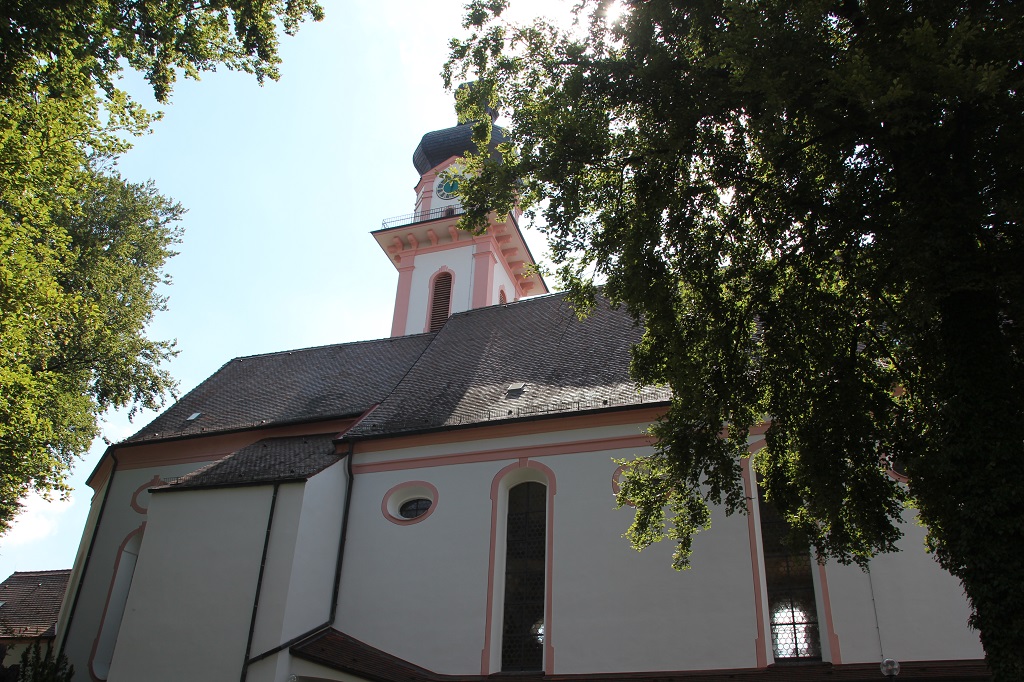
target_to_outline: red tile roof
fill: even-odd
[[[32,638],[41,636],[52,637],[71,572],[70,568],[62,570],[15,572],[0,585],[0,638]]]

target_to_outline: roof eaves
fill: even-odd
[[[504,419],[485,420],[460,424],[442,424],[410,429],[385,431],[377,433],[359,433],[353,434],[347,432],[338,438],[336,442],[343,443],[385,439],[394,437],[416,435],[446,431],[460,431],[468,429],[557,419],[575,416],[615,413],[631,410],[648,409],[654,407],[666,406],[670,404],[671,399],[611,406],[592,410],[549,412]]]

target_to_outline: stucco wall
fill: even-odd
[[[179,491],[156,494],[151,502],[146,535],[114,654],[109,679],[115,682],[190,680],[196,682],[236,679],[241,670],[273,488],[263,486],[202,491]]]
[[[611,459],[628,457],[647,448],[586,446],[586,452],[550,454],[551,445],[638,436],[645,425],[627,425],[548,433],[534,433],[486,441],[437,444],[369,454],[354,460],[368,466],[355,476],[352,527],[343,578],[338,628],[357,638],[438,673],[481,673],[487,606],[493,482],[500,471],[526,457],[549,468],[554,477],[551,595],[552,615],[547,627],[556,673],[695,669],[755,666],[756,615],[746,518],[715,513],[713,530],[698,537],[695,568],[682,574],[671,569],[668,544],[638,554],[620,537],[632,519],[629,509],[616,510],[610,482],[617,466]],[[437,487],[436,509],[424,522],[405,526],[394,524],[380,511],[383,498],[395,485],[421,480]],[[516,454],[495,460],[494,451],[513,446]],[[494,672],[498,642],[494,642],[486,663]],[[491,618],[500,623],[500,593]]]
[[[121,552],[133,535],[142,534],[144,541],[151,495],[147,490],[155,479],[165,481],[190,472],[203,465],[203,461],[169,466],[122,470],[114,473],[100,528],[92,545],[87,571],[80,589],[78,585],[82,569],[106,490],[102,488],[94,497],[88,523],[79,550],[66,601],[62,607],[59,632],[66,633],[65,653],[80,675],[86,676],[90,674],[101,679],[109,663],[94,660],[97,654],[102,655],[97,646],[105,614],[114,588],[115,572]],[[74,616],[67,623],[74,604]]]
[[[417,254],[414,261],[415,269],[412,276],[411,293],[405,330],[406,334],[417,334],[426,331],[427,309],[429,303],[432,277],[444,266],[453,271],[453,286],[451,296],[451,309],[452,313],[468,310],[471,306],[474,243],[467,234],[464,239],[465,246],[460,239],[459,246],[454,248]]]
[[[916,523],[914,511],[907,511],[902,529],[905,535],[899,544],[901,552],[878,556],[870,562],[868,573],[857,567],[831,563],[826,566],[836,632],[839,638],[844,662],[871,662],[887,658],[903,661],[983,658],[984,653],[976,633],[965,626],[971,611],[958,581],[941,568],[924,549],[925,529]]]

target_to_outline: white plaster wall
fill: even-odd
[[[78,588],[81,572],[105,494],[104,488],[94,496],[87,525],[81,541],[76,566],[60,618],[61,632],[66,639],[65,653],[79,674],[87,675],[90,668],[90,659],[111,588],[119,548],[129,536],[147,522],[148,514],[139,512],[130,505],[134,492],[157,476],[167,481],[205,466],[206,461],[169,466],[117,470],[114,474],[99,530],[89,558],[83,584]],[[144,508],[149,506],[152,495],[144,491],[139,495],[138,502]],[[69,627],[68,619],[77,592],[78,598]]]
[[[905,535],[899,544],[900,552],[878,556],[870,562],[870,574],[856,567],[829,563],[827,571],[835,629],[840,641],[843,662],[873,662],[887,657],[902,661],[960,659],[981,659],[984,655],[977,633],[968,629],[969,606],[959,582],[940,567],[924,548],[925,529],[915,522],[915,513],[908,509],[902,529]]]
[[[478,673],[483,642],[490,529],[490,480],[507,462],[486,462],[446,467],[356,475],[336,627],[351,636],[418,665],[443,673]],[[402,482],[423,480],[437,487],[437,500],[431,515],[420,523],[398,526],[385,518],[380,507],[387,491]]]
[[[470,309],[473,268],[473,254],[475,245],[467,234],[464,246],[444,250],[418,254],[414,260],[408,316],[406,322],[406,334],[422,333],[425,329],[430,292],[430,279],[444,265],[453,271],[452,313],[460,312]]]
[[[679,572],[671,568],[672,544],[669,540],[637,553],[622,536],[634,516],[631,508],[616,509],[610,481],[616,465],[611,458],[630,458],[633,452],[620,450],[539,458],[556,474],[554,573],[552,584],[553,615],[550,630],[554,647],[556,673],[584,673],[755,667],[757,626],[746,516],[727,517],[722,509],[714,509],[711,529],[696,536],[691,569]]]
[[[292,570],[289,583],[289,595],[284,625],[279,644],[324,623],[329,617],[334,584],[337,555],[343,517],[347,478],[344,460],[311,478],[305,485],[305,496],[296,536]]]
[[[498,304],[500,301],[499,292],[503,286],[506,294],[506,301],[510,303],[516,300],[517,296],[516,288],[514,282],[503,265],[500,260],[500,252],[495,254],[499,261],[495,263],[492,289],[490,297],[491,304]]]
[[[638,448],[539,456],[535,459],[555,474],[551,639],[556,674],[608,671],[646,671],[755,666],[756,615],[746,517],[727,518],[716,510],[713,529],[697,537],[693,569],[682,573],[672,570],[669,543],[636,553],[621,536],[633,518],[629,509],[616,510],[610,481],[617,466],[611,458],[630,458]],[[551,443],[639,434],[646,425],[626,425],[438,445],[358,456],[355,463],[406,460],[407,470],[356,474],[353,525],[343,578],[338,628],[367,643],[426,668],[442,673],[469,674],[479,673],[486,611],[492,480],[513,458],[418,468],[414,456],[432,457],[487,451],[518,444],[517,456],[530,457],[531,450]],[[399,527],[384,519],[379,507],[385,493],[399,482],[425,480],[439,489],[436,511],[422,523]]]
[[[261,486],[203,491],[175,491],[154,495],[149,512],[149,522],[115,651],[109,679],[115,682],[178,682],[182,680],[218,682],[237,678],[241,670],[273,487]]]
[[[279,487],[269,542],[250,656],[259,654],[274,647],[284,641],[281,636],[290,594],[289,585],[297,558],[296,543],[299,521],[305,499],[305,486],[301,483],[287,483]],[[206,493],[216,495],[216,490]],[[262,523],[266,525],[266,513]]]

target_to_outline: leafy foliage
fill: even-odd
[[[74,668],[69,663],[64,654],[55,654],[52,646],[47,642],[45,653],[43,653],[41,640],[36,639],[22,654],[18,673],[18,682],[71,682],[74,674]]]
[[[584,1],[577,12],[584,29],[506,23],[503,0],[470,2],[465,23],[473,37],[453,43],[446,78],[476,75],[475,97],[462,97],[463,117],[481,119],[481,106],[503,104],[510,119],[503,165],[473,158],[459,188],[469,199],[465,225],[479,229],[486,206],[502,210],[520,195],[546,228],[562,280],[585,302],[595,280],[647,327],[632,364],[639,381],[672,386],[674,402],[656,428],[657,452],[631,466],[619,495],[638,506],[629,537],[640,548],[667,535],[677,541],[676,566],[688,566],[693,535],[708,526],[711,502],[735,511],[746,506],[740,468],[751,429],[768,419],[767,443],[753,462],[769,498],[821,557],[864,564],[876,553],[895,550],[903,506],[916,506],[939,563],[963,582],[991,664],[999,679],[1024,679],[1024,557],[1024,515],[1016,493],[1024,483],[1024,434],[1021,355],[1024,153],[1024,20],[1020,6],[994,2],[865,3],[854,0],[723,0],[630,2],[621,23],[606,21],[610,1]],[[906,465],[910,486],[902,488],[885,474],[893,457]]]
[[[278,77],[277,21],[291,34],[306,15],[318,20],[323,12],[314,0],[260,3],[238,0],[193,3],[0,0],[0,315],[0,532],[7,530],[28,490],[66,493],[65,476],[75,458],[85,452],[97,431],[96,418],[110,407],[158,407],[175,384],[160,364],[174,354],[173,342],[149,340],[145,328],[165,303],[157,288],[166,281],[162,270],[178,239],[182,207],[159,194],[151,184],[128,183],[112,170],[118,155],[130,147],[130,139],[147,131],[155,119],[115,85],[124,64],[145,72],[158,100],[167,100],[177,73],[193,77],[220,64],[255,74],[258,79]]]

